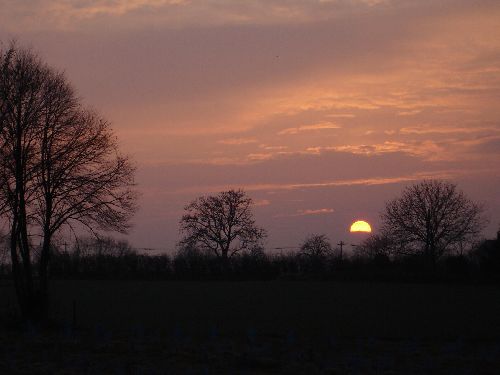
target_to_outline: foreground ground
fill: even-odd
[[[416,374],[443,373],[466,374],[498,374],[500,367],[500,288],[490,286],[428,285],[308,282],[246,282],[238,283],[74,281],[53,282],[53,317],[59,324],[51,330],[42,332],[30,326],[14,329],[7,321],[0,335],[0,373],[81,373],[152,374],[175,373],[210,374],[229,373],[256,374],[269,373],[392,374],[401,373]],[[0,287],[0,305],[4,315],[15,307],[11,286]]]

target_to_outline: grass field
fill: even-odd
[[[57,342],[69,340],[67,356],[77,359],[62,364],[86,362],[87,373],[107,373],[123,364],[132,361],[121,373],[159,373],[184,373],[194,369],[192,373],[235,373],[229,370],[237,367],[241,373],[385,373],[441,373],[445,369],[453,369],[454,373],[474,373],[495,374],[500,366],[500,289],[496,286],[430,285],[311,282],[158,282],[136,281],[57,281],[52,284],[53,316],[68,327],[72,319],[72,304],[75,299],[79,339],[62,331],[62,335],[48,339],[32,333],[23,336],[21,346],[40,345],[48,350],[44,358],[54,365],[58,360],[52,358],[50,348],[57,348]],[[2,311],[11,309],[14,302],[12,287],[0,287]],[[17,351],[8,358],[26,355]],[[161,367],[172,370],[168,372],[155,371]],[[15,366],[11,363],[8,368],[11,372]]]
[[[178,326],[193,332],[210,330],[214,327],[223,332],[234,334],[252,328],[263,334],[284,334],[291,330],[304,334],[323,334],[327,332],[339,336],[355,336],[440,338],[451,337],[484,338],[500,337],[500,288],[492,286],[425,285],[347,283],[307,282],[244,282],[238,283],[216,282],[182,282],[61,281],[53,283],[54,313],[62,318],[70,316],[72,301],[76,300],[78,321],[82,326],[89,327],[99,324],[118,330],[141,324],[146,330],[163,330]]]

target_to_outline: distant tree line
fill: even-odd
[[[500,282],[500,230],[496,239],[477,241],[478,234],[485,222],[481,207],[471,201],[452,183],[432,180],[412,185],[405,189],[399,197],[387,203],[381,215],[383,226],[377,234],[373,234],[347,254],[332,246],[325,234],[311,234],[299,245],[299,251],[282,254],[270,254],[265,251],[263,241],[267,233],[256,225],[252,213],[252,201],[243,190],[230,190],[216,195],[198,198],[186,206],[186,214],[179,220],[183,236],[174,255],[141,254],[126,242],[107,237],[80,239],[69,246],[53,243],[50,273],[53,278],[191,280],[320,280],[348,280],[401,281]],[[7,237],[3,236],[4,251],[0,253],[0,271],[6,277],[11,271],[6,264]]]
[[[121,241],[108,237],[99,239],[85,238],[65,249],[64,246],[54,246],[51,267],[51,274],[53,279],[112,279],[125,280],[134,279],[157,280],[331,280],[344,281],[424,282],[479,282],[496,283],[500,282],[500,230],[497,239],[483,240],[463,253],[446,254],[436,263],[435,267],[429,268],[425,258],[419,254],[399,255],[392,254],[382,247],[379,236],[372,236],[350,254],[341,256],[338,249],[329,249],[323,252],[311,253],[309,247],[303,245],[301,251],[276,254],[246,251],[234,256],[223,262],[215,255],[199,250],[180,250],[174,255],[161,254],[157,255],[143,254],[133,248],[125,241]],[[10,267],[5,261],[0,267],[3,278],[10,278]],[[310,236],[323,240],[329,244],[325,236]]]

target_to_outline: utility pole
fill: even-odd
[[[341,240],[339,244],[338,242],[338,246],[340,246],[340,259],[342,262],[343,256],[343,246],[347,244],[342,241]]]

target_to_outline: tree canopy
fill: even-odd
[[[249,250],[259,246],[266,234],[265,230],[256,226],[252,211],[252,199],[242,190],[231,190],[221,192],[216,195],[199,197],[185,207],[185,212],[180,221],[180,229],[184,236],[180,242],[181,246],[198,247],[224,259],[229,257],[243,250]]]
[[[332,250],[331,244],[326,235],[322,234],[316,234],[314,235],[309,235],[300,246],[300,254],[313,258],[320,258],[331,254]]]
[[[455,248],[462,246],[475,237],[481,230],[485,221],[482,214],[483,210],[481,206],[472,201],[451,182],[436,180],[426,180],[408,187],[404,190],[401,196],[387,203],[382,216],[384,233],[388,236],[396,251],[407,253],[419,253],[425,255],[433,264],[445,253]]]

